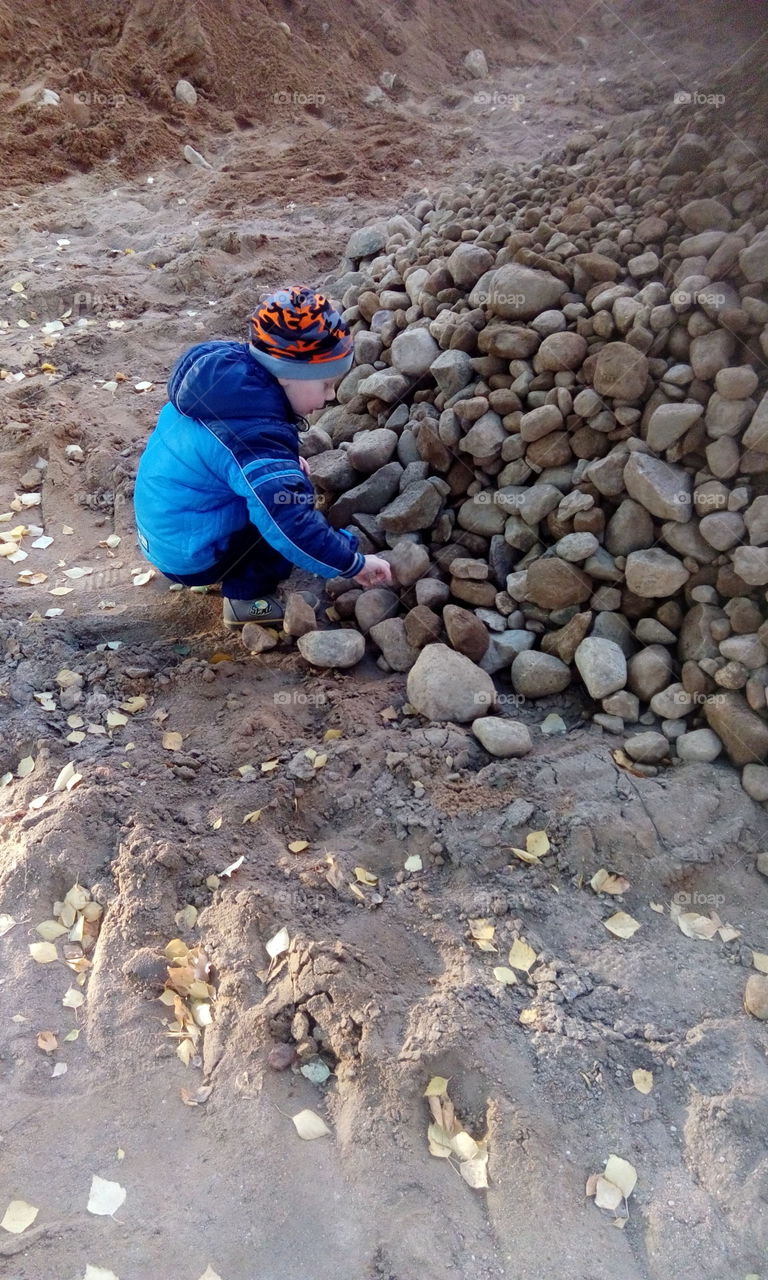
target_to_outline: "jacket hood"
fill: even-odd
[[[247,422],[254,419],[273,418],[280,422],[294,424],[297,428],[305,422],[295,414],[286,395],[276,378],[251,356],[247,343],[211,340],[192,347],[181,356],[171,372],[167,386],[170,402],[183,414],[203,421],[220,420]]]

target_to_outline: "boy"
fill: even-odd
[[[224,625],[237,628],[248,621],[281,622],[284,609],[273,593],[295,564],[322,577],[346,576],[365,587],[391,583],[389,562],[359,553],[357,537],[349,530],[334,530],[314,505],[314,494],[304,459],[299,457],[299,430],[307,416],[335,397],[336,383],[353,366],[353,339],[345,322],[324,296],[299,284],[273,292],[251,316],[251,342],[208,340],[191,347],[177,361],[168,381],[168,398],[139,463],[134,498],[139,542],[148,560],[172,581],[190,586],[221,582]]]

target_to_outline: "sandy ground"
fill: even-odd
[[[559,11],[528,39],[523,19],[491,45],[493,10],[481,10],[475,42],[495,50],[490,103],[467,78],[446,79],[433,48],[410,45],[386,59],[404,74],[401,92],[377,110],[335,104],[345,120],[288,112],[267,131],[252,121],[226,132],[216,110],[243,115],[212,74],[203,136],[175,135],[156,103],[156,150],[130,148],[76,173],[64,148],[53,173],[23,171],[3,206],[0,367],[29,376],[0,379],[0,511],[9,511],[29,468],[41,468],[42,505],[14,515],[54,539],[14,566],[2,560],[1,773],[14,775],[0,791],[0,1216],[14,1199],[39,1211],[22,1235],[0,1231],[0,1257],[8,1280],[83,1280],[88,1265],[129,1280],[454,1280],[545,1280],[738,1280],[767,1274],[766,1037],[741,1006],[753,950],[767,952],[766,883],[754,870],[768,824],[729,766],[682,766],[649,780],[619,769],[576,693],[514,710],[532,725],[536,751],[523,761],[494,763],[465,728],[425,725],[404,713],[405,683],[368,663],[342,676],[313,675],[288,645],[260,660],[221,629],[216,598],[169,591],[159,576],[137,587],[131,480],[176,355],[202,336],[240,336],[258,292],[292,277],[332,283],[349,231],[494,163],[531,163],[573,130],[659,106],[677,88],[710,84],[713,42],[724,71],[760,34],[709,8],[710,28],[693,29],[682,13],[651,20],[645,6],[595,6],[591,15]],[[157,1000],[166,976],[163,948],[178,936],[209,959],[213,1017],[185,1066],[167,1029],[175,1011]],[[425,1086],[439,1073],[468,1132],[489,1142],[488,1190],[469,1189],[455,1166],[428,1154]],[[104,909],[82,945],[90,966],[80,987],[59,939],[56,963],[36,965],[28,946],[75,883]],[[585,1181],[614,1153],[635,1165],[639,1182],[618,1225],[584,1196]],[[717,913],[738,937],[686,938],[670,915],[672,906]],[[86,1211],[93,1175],[121,1184],[128,1196],[113,1218]],[[520,938],[538,959],[508,987],[493,975]],[[534,867],[512,854],[531,831],[546,830],[552,850]],[[323,1116],[331,1134],[303,1143],[290,1118],[306,1107]],[[622,899],[595,895],[588,881],[603,866],[631,882]],[[603,925],[619,909],[641,924],[632,939],[618,940]],[[434,35],[445,13],[434,4],[401,15]],[[214,168],[202,171],[177,159],[179,139],[199,145]],[[267,1060],[276,1045],[297,1045],[306,1055],[280,1073]],[[493,924],[495,953],[477,947],[470,920]],[[562,714],[569,732],[550,739],[538,727],[550,710]],[[264,944],[285,927],[290,945],[271,965]],[[316,1085],[297,1066],[322,1061],[332,1074]],[[53,785],[70,760],[81,779],[70,791]],[[82,700],[67,698],[65,671],[82,676]],[[206,1102],[188,1107],[180,1091],[211,1087]],[[636,1069],[653,1072],[650,1094],[633,1087]],[[30,54],[23,83],[45,76]],[[465,22],[445,36],[468,49]],[[69,989],[86,997],[76,1009],[61,1003]],[[31,586],[17,581],[24,570],[47,576]],[[40,1032],[54,1033],[54,1050],[37,1047]],[[64,330],[45,333],[41,326],[65,315]],[[355,867],[378,878],[361,887]]]

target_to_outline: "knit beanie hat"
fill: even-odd
[[[251,317],[251,338],[249,349],[254,358],[277,378],[304,380],[336,378],[348,372],[354,360],[353,340],[347,325],[326,297],[305,285],[293,285],[275,291],[266,298]]]

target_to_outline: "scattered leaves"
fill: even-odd
[[[328,1135],[331,1131],[319,1115],[310,1109],[305,1109],[291,1117],[299,1137],[305,1140],[313,1140]]]
[[[469,919],[469,927],[472,940],[480,950],[496,952],[497,949],[493,942],[495,931],[495,925],[484,918]]]
[[[375,886],[378,882],[378,877],[362,866],[358,866],[354,868],[354,874],[357,881],[362,884],[369,886]]]
[[[271,959],[275,959],[279,955],[288,949],[290,942],[288,928],[284,927],[269,939],[265,945],[266,950]]]
[[[163,734],[162,743],[163,748],[170,751],[178,751],[182,748],[183,742],[183,737],[181,733],[174,731],[168,731]]]
[[[530,944],[523,939],[517,939],[510,950],[508,957],[508,962],[511,968],[528,973],[537,959],[537,954]]]
[[[551,848],[549,840],[545,831],[528,832],[525,851],[512,846],[511,852],[522,861],[529,865],[540,865],[540,860]]]
[[[32,957],[37,963],[44,964],[51,963],[59,959],[57,948],[52,942],[29,943],[29,950]]]
[[[28,1228],[36,1219],[39,1209],[22,1200],[15,1200],[10,1202],[0,1225],[5,1230],[12,1234],[20,1234]]]
[[[493,969],[493,974],[496,979],[504,985],[514,985],[517,981],[517,977],[512,969],[504,966],[498,966]]]
[[[103,1179],[97,1175],[93,1175],[87,1208],[90,1213],[101,1216],[113,1216],[125,1201],[128,1192],[119,1183]]]
[[[649,1094],[652,1090],[654,1085],[653,1072],[642,1069],[635,1069],[632,1074],[632,1079],[634,1087],[642,1094]]]
[[[612,934],[617,937],[623,939],[628,939],[632,937],[637,930],[641,927],[640,922],[629,915],[625,912],[621,911],[616,913],[603,922],[604,927]]]
[[[632,1193],[637,1181],[637,1171],[628,1161],[612,1154],[606,1162],[604,1173],[591,1175],[586,1184],[586,1195],[594,1198],[598,1207],[615,1214],[623,1202],[626,1211],[626,1201]]]
[[[620,896],[626,893],[630,887],[630,882],[622,875],[610,872],[601,867],[590,880],[590,885],[594,892],[612,895]]]
[[[427,1129],[428,1149],[433,1156],[453,1162],[453,1158],[457,1159],[459,1172],[467,1184],[475,1190],[488,1187],[487,1174],[488,1151],[486,1139],[476,1140],[463,1128],[447,1092],[448,1079],[436,1075],[429,1082],[424,1092],[428,1102],[432,1120]]]

